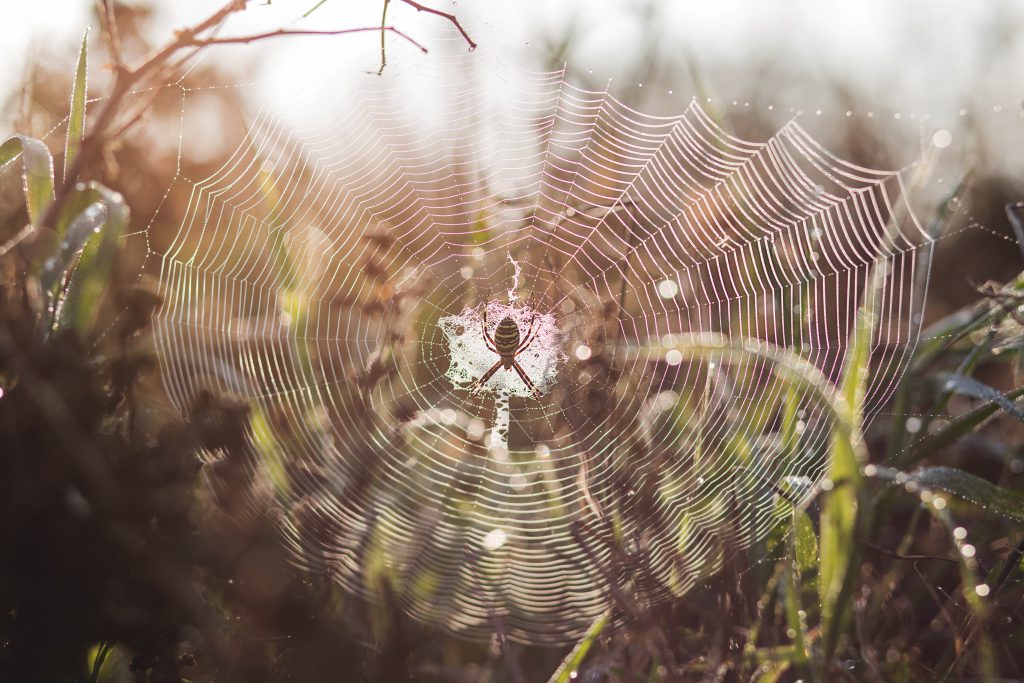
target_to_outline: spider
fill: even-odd
[[[476,383],[471,391],[479,391],[494,374],[501,368],[514,369],[535,398],[540,399],[543,395],[527,375],[515,358],[522,353],[529,347],[536,338],[540,328],[535,328],[535,323],[539,316],[537,313],[532,316],[527,333],[521,343],[520,332],[516,322],[509,316],[504,317],[499,323],[495,330],[494,339],[489,335],[487,322],[487,310],[485,306],[482,321],[482,331],[487,348],[501,357]]]

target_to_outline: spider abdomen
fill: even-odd
[[[520,333],[517,325],[511,317],[507,316],[501,320],[496,329],[493,337],[496,349],[508,368],[520,344]]]

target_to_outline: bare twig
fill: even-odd
[[[475,49],[477,45],[472,39],[468,33],[461,24],[455,15],[425,6],[414,0],[400,0],[418,11],[436,15],[446,19],[458,30],[469,46],[471,50]]]
[[[383,0],[383,5],[381,21],[380,44],[380,66],[378,71],[378,75],[382,75],[387,62],[386,61],[386,55],[385,30],[387,19],[387,13],[390,2],[390,0]]]
[[[203,47],[215,45],[244,44],[277,37],[292,36],[336,36],[350,34],[382,31],[383,32],[391,32],[407,41],[424,53],[428,52],[426,47],[399,29],[393,26],[371,26],[365,27],[352,28],[333,30],[322,30],[280,29],[263,33],[244,36],[205,39],[192,41],[188,46],[193,47]]]
[[[864,546],[880,554],[896,559],[908,561],[929,560],[936,560],[956,564],[957,560],[951,558],[931,555],[905,554],[888,549],[866,541],[862,541]]]
[[[102,25],[103,33],[106,38],[108,49],[114,62],[115,67],[119,70],[124,68],[124,64],[121,41],[112,0],[99,0],[99,14]]]

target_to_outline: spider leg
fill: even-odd
[[[498,360],[477,382],[475,382],[471,390],[472,394],[478,392],[502,365],[502,361]]]
[[[482,318],[482,330],[485,344],[489,350],[495,353],[499,353],[493,340],[489,334],[487,327],[487,306],[485,305]]]
[[[512,366],[519,375],[526,386],[533,394],[535,398],[539,400],[544,395],[534,384],[529,378],[517,361],[514,361]]]
[[[535,328],[535,322],[539,316],[535,313],[532,318],[526,335],[524,340],[516,350],[513,355],[518,355],[526,349],[536,338],[540,330],[539,326]]]

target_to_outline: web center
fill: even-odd
[[[562,349],[563,337],[553,314],[537,311],[526,305],[506,304],[491,301],[475,308],[466,309],[459,314],[441,318],[439,324],[447,340],[449,349],[449,367],[446,376],[456,388],[480,391],[501,396],[528,397],[541,400],[555,381],[559,367],[567,357]]]

